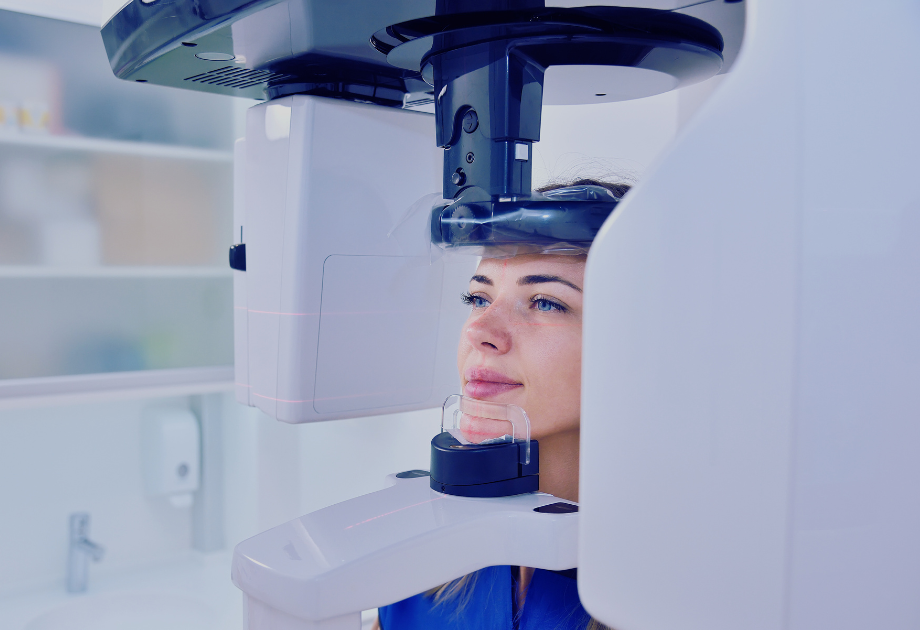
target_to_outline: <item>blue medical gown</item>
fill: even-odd
[[[537,569],[528,587],[525,604],[519,614],[515,615],[515,604],[513,600],[514,579],[510,566],[498,566],[481,569],[468,604],[458,613],[456,605],[452,600],[435,606],[432,598],[419,594],[378,610],[382,630],[583,630],[591,620],[578,598],[576,580],[563,574]]]

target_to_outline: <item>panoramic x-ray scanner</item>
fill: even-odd
[[[122,79],[257,99],[236,148],[234,241],[228,255],[234,271],[237,399],[285,422],[298,423],[442,407],[441,432],[432,438],[430,469],[393,474],[384,489],[304,516],[242,542],[233,553],[232,580],[244,593],[248,629],[360,628],[360,611],[392,603],[487,566],[514,565],[554,570],[578,569],[578,595],[591,616],[617,630],[716,630],[917,629],[920,623],[920,193],[915,185],[920,135],[920,8],[916,1],[744,0],[584,2],[560,0],[130,0],[101,30],[114,73]],[[456,347],[466,313],[454,294],[470,280],[478,255],[507,256],[527,252],[583,253],[589,249],[585,287],[579,504],[538,492],[540,450],[525,409],[457,397]],[[703,81],[723,73],[719,87],[627,198],[588,185],[541,194],[532,192],[533,143],[539,140],[543,104],[570,106],[648,97]]]

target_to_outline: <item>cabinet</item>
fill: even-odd
[[[118,81],[110,71],[97,27],[0,10],[0,399],[68,392],[172,387],[187,391],[229,386],[232,381],[232,276],[227,264],[227,249],[232,242],[232,144],[237,113],[247,105],[229,98]]]

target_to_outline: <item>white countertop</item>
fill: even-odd
[[[63,580],[56,586],[23,591],[0,593],[0,630],[55,630],[87,627],[84,619],[97,613],[102,620],[100,627],[123,626],[104,619],[113,605],[124,611],[125,606],[144,602],[147,610],[163,604],[177,608],[169,622],[162,624],[162,630],[243,630],[242,594],[230,581],[231,550],[208,554],[194,554],[186,559],[158,566],[110,574],[94,575],[91,568],[88,591],[81,594],[67,593]],[[362,613],[363,629],[369,630],[376,616],[376,610]],[[179,621],[173,620],[183,609],[190,611],[187,620]],[[147,619],[147,627],[161,628],[155,620]],[[73,621],[61,623],[61,619]]]
[[[209,554],[196,554],[185,561],[115,574],[94,576],[91,569],[88,591],[81,594],[67,594],[63,581],[58,586],[12,594],[0,594],[0,628],[7,630],[23,630],[34,620],[55,609],[73,605],[76,601],[91,606],[93,601],[98,601],[102,607],[114,597],[148,595],[160,600],[171,596],[196,602],[213,614],[213,626],[222,630],[242,630],[242,595],[230,582],[230,550]],[[185,630],[185,628],[173,628],[169,630]]]

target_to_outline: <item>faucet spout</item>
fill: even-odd
[[[87,588],[89,560],[98,561],[102,559],[105,551],[103,547],[91,541],[88,536],[90,515],[86,513],[75,513],[70,516],[70,538],[68,564],[67,591],[74,593],[85,592]]]
[[[85,538],[76,542],[75,546],[90,557],[94,561],[100,561],[103,557],[105,552],[105,548]]]

